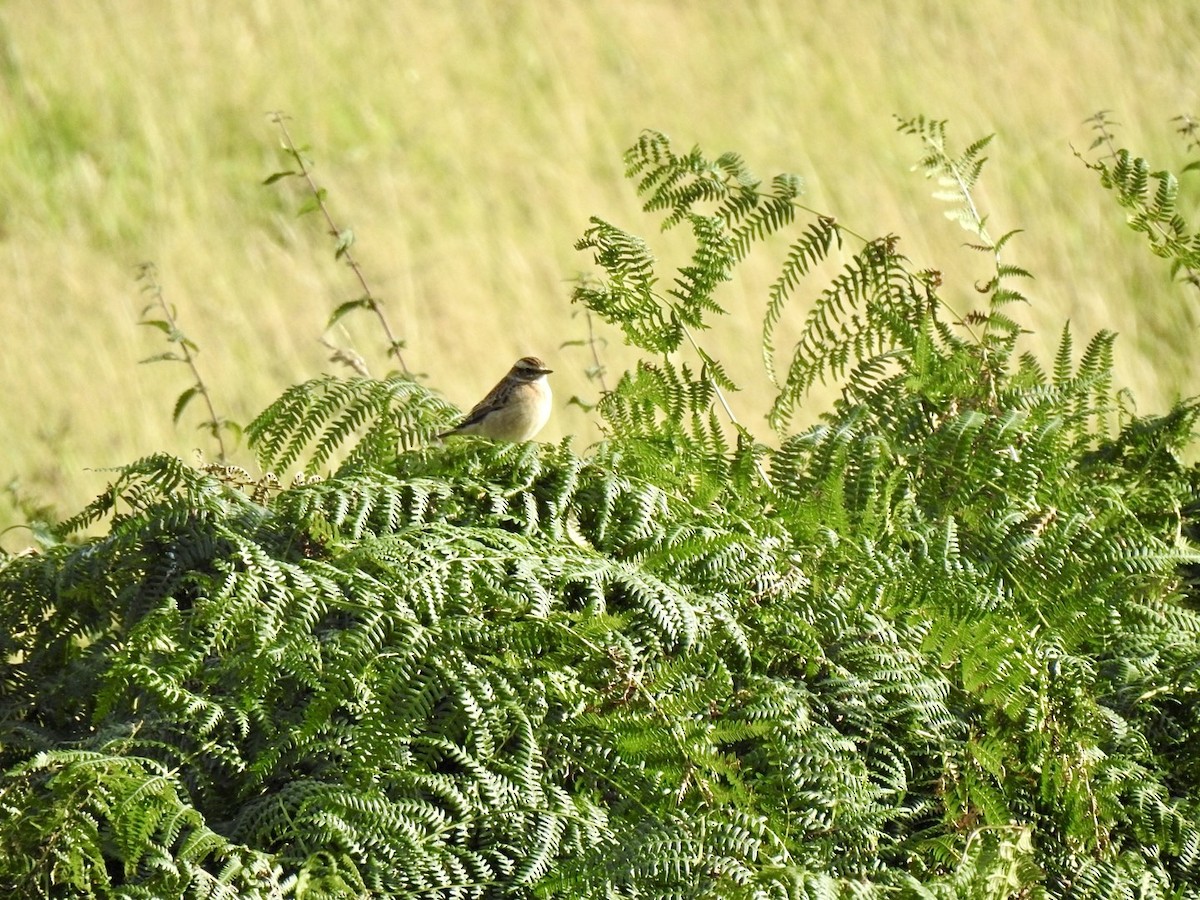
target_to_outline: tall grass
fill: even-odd
[[[644,126],[662,129],[681,141],[743,148],[762,176],[789,169],[805,177],[809,203],[851,223],[884,223],[918,264],[968,272],[979,263],[911,167],[918,151],[894,131],[893,113],[948,117],[959,136],[999,132],[983,193],[996,231],[1026,228],[1010,255],[1037,275],[1025,321],[1034,328],[1070,317],[1083,332],[1109,326],[1120,332],[1118,375],[1147,410],[1198,389],[1191,365],[1198,302],[1133,245],[1114,208],[1070,150],[1090,143],[1084,117],[1111,108],[1123,142],[1174,166],[1185,156],[1168,119],[1200,107],[1193,63],[1200,8],[1190,3],[1012,1],[812,4],[775,0],[741,4],[633,2],[253,3],[169,4],[138,0],[75,4],[18,0],[0,7],[0,261],[4,274],[0,361],[0,485],[15,478],[23,495],[72,509],[103,485],[103,468],[155,450],[215,452],[188,416],[174,429],[170,407],[189,375],[135,363],[159,350],[149,332],[134,327],[142,307],[134,267],[151,258],[185,328],[202,350],[197,360],[222,414],[244,421],[292,381],[332,368],[317,340],[331,308],[357,291],[314,216],[297,219],[298,187],[259,183],[281,165],[269,110],[286,110],[341,221],[355,229],[357,257],[409,346],[407,363],[462,406],[472,403],[522,353],[552,359],[559,399],[596,394],[584,374],[590,350],[559,346],[588,332],[567,302],[570,278],[588,263],[571,246],[592,212],[633,225],[643,221],[620,184],[620,152]],[[733,401],[752,427],[767,408],[756,335],[765,298],[750,279],[729,302],[740,310],[709,342],[747,389]],[[382,340],[363,316],[332,337],[358,350],[379,375],[387,367]],[[563,403],[543,436],[599,436],[587,413]],[[610,334],[605,361],[620,367],[628,358]],[[10,499],[0,500],[0,526],[20,518]],[[761,260],[763,290],[775,260]]]

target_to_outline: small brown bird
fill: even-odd
[[[546,376],[552,372],[537,357],[523,357],[517,361],[502,380],[471,410],[460,424],[438,436],[442,438],[452,435],[475,434],[498,440],[517,442],[529,440],[546,424],[551,411],[552,393]]]

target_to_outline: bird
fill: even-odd
[[[453,435],[478,435],[498,440],[517,442],[530,440],[546,424],[551,411],[552,393],[546,376],[552,372],[538,357],[526,356],[518,360],[504,377],[465,417],[458,425],[437,436],[443,438]]]

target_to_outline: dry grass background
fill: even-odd
[[[1029,349],[1047,357],[1064,317],[1084,336],[1103,326],[1120,331],[1118,374],[1147,412],[1198,389],[1192,365],[1197,302],[1121,226],[1121,215],[1070,150],[1090,143],[1085,116],[1113,109],[1123,144],[1176,169],[1188,158],[1169,118],[1197,110],[1196,52],[1200,5],[1190,2],[986,0],[669,2],[665,0],[469,0],[384,2],[229,0],[207,2],[10,0],[0,6],[0,434],[1,527],[19,519],[13,493],[73,511],[104,485],[107,474],[94,471],[161,449],[186,455],[210,446],[197,430],[198,405],[173,428],[171,405],[190,380],[183,367],[136,365],[164,348],[155,332],[134,327],[145,301],[134,278],[135,265],[151,259],[185,330],[202,348],[199,360],[221,412],[244,423],[291,383],[334,368],[317,340],[331,309],[356,291],[315,217],[297,218],[298,188],[260,183],[282,165],[268,111],[283,110],[314,159],[336,216],[358,234],[357,255],[409,346],[407,362],[458,404],[468,406],[521,354],[534,352],[552,361],[559,398],[596,394],[584,375],[588,351],[560,345],[587,332],[568,302],[571,278],[591,263],[571,247],[592,213],[652,233],[621,175],[621,152],[648,126],[713,153],[735,148],[764,178],[787,169],[805,178],[809,203],[868,233],[897,232],[914,262],[946,270],[956,307],[970,306],[971,281],[984,271],[912,167],[920,148],[894,130],[893,114],[947,117],[959,143],[997,131],[981,193],[995,232],[1024,227],[1009,256],[1032,271]],[[707,340],[746,387],[735,401],[745,422],[762,433],[769,394],[758,356],[759,321],[774,260],[766,254],[722,296],[733,314]],[[356,348],[380,375],[386,367],[377,331],[365,315],[331,337]],[[544,437],[595,440],[596,425],[577,407],[560,406]],[[605,362],[617,370],[631,358],[610,333]]]

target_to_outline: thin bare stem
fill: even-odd
[[[405,375],[411,374],[401,353],[403,342],[397,338],[383,310],[382,303],[373,293],[360,266],[349,248],[353,238],[352,234],[339,228],[333,219],[325,200],[325,193],[316,183],[302,154],[295,144],[285,123],[285,116],[279,112],[273,112],[270,119],[278,125],[283,137],[285,150],[296,162],[301,176],[305,179],[315,203],[337,243],[337,256],[344,259],[355,275],[362,289],[362,304],[375,314],[386,336],[388,344],[388,355],[395,357]]]

